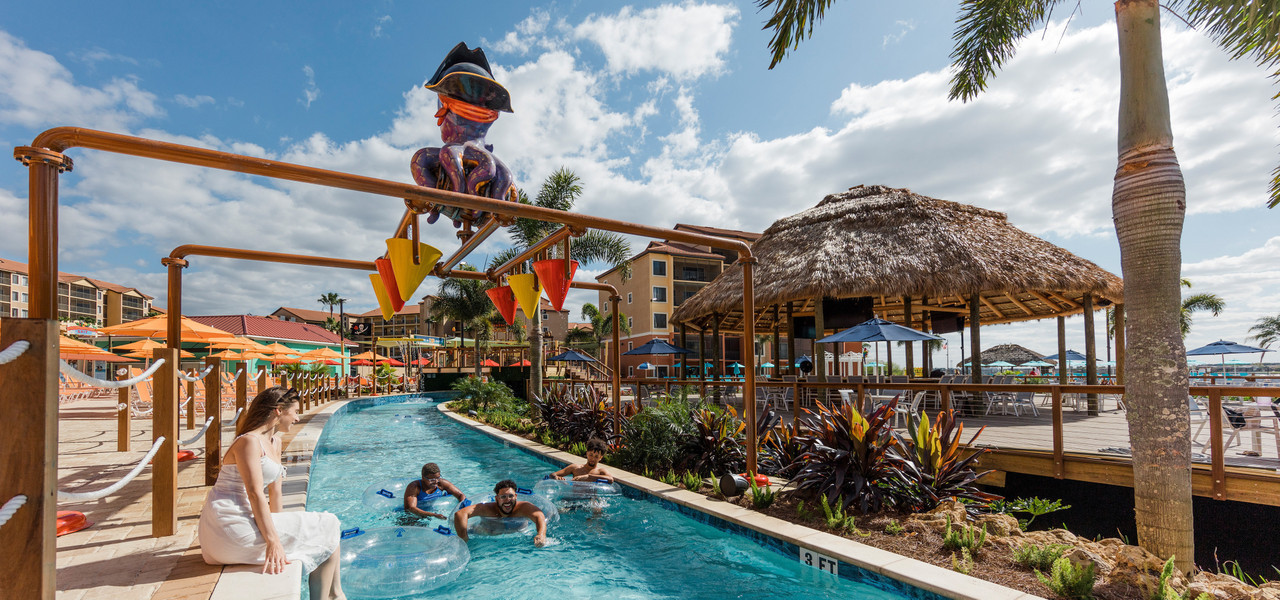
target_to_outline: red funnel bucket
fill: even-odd
[[[509,285],[487,289],[486,292],[508,325],[513,325],[517,306],[515,297]]]
[[[577,260],[571,260],[567,274],[564,259],[548,259],[533,262],[532,266],[549,298],[551,305],[556,311],[560,311],[565,300],[574,275],[579,264]]]
[[[374,261],[383,285],[386,290],[393,312],[398,312],[403,308],[405,301],[400,296],[400,292],[392,265],[391,260],[387,258],[379,258]]]

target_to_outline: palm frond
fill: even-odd
[[[955,46],[950,56],[952,60],[952,77],[949,98],[968,101],[984,90],[988,80],[1006,62],[1014,56],[1018,42],[1047,19],[1052,9],[1060,0],[962,0],[956,29],[953,35]]]
[[[596,230],[589,230],[582,236],[574,240],[570,250],[572,258],[582,263],[602,262],[618,268],[624,281],[630,278],[631,272],[630,260],[631,252],[630,243],[622,235]]]
[[[1273,343],[1280,341],[1280,315],[1277,316],[1265,317],[1259,319],[1249,330],[1252,335],[1250,339],[1253,339],[1260,347],[1269,349]]]
[[[761,30],[773,30],[773,35],[768,46],[773,55],[768,69],[773,69],[786,55],[788,51],[797,48],[800,42],[812,35],[814,25],[823,19],[827,8],[832,4],[834,0],[757,0],[758,10],[763,11],[772,8],[772,13]]]

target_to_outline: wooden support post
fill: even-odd
[[[914,376],[915,360],[913,342],[905,342],[905,373],[909,379]],[[914,329],[912,302],[911,296],[903,296],[904,323],[906,327]],[[890,357],[892,345],[890,342]]]
[[[117,451],[126,452],[130,451],[131,424],[132,412],[130,396],[131,391],[131,387],[123,387],[118,389],[117,394],[117,422],[118,426],[117,447]],[[130,377],[127,370],[125,374],[117,376],[117,380],[124,380]],[[119,410],[119,405],[124,405],[123,410]]]
[[[1082,299],[1085,339],[1086,371],[1086,384],[1091,386],[1098,385],[1096,359],[1096,335],[1094,323],[1094,311],[1092,294],[1085,293]],[[1099,413],[1099,399],[1096,393],[1086,394],[1089,415],[1096,417]]]
[[[611,387],[614,403],[614,435],[620,435],[621,419],[621,396],[620,331],[621,319],[620,306],[621,296],[614,294],[609,297],[613,317],[612,322],[612,342],[610,350],[610,359],[613,369],[611,380]],[[637,386],[636,402],[638,405],[640,400]]]
[[[969,299],[969,311],[971,347],[971,368],[972,372],[971,377],[972,383],[979,385],[982,381],[981,363],[980,326],[980,292],[974,292]]]
[[[196,414],[196,406],[195,402],[196,392],[196,384],[192,381],[186,381],[185,387],[187,400],[189,403],[187,411],[186,424],[186,430],[192,430],[195,428]],[[181,381],[178,385],[182,388]],[[206,413],[209,411],[206,405]]]
[[[1215,388],[1210,390],[1208,406],[1211,447],[1211,470],[1213,497],[1218,500],[1226,500],[1225,469],[1225,452],[1223,436],[1223,419],[1222,394],[1220,390]]]
[[[780,313],[779,305],[775,304],[773,308],[772,355],[772,361],[775,365],[773,371],[773,375],[777,377],[782,375],[784,371],[784,362],[781,358],[780,325],[779,321]]]
[[[258,364],[257,386],[257,390],[255,394],[259,394],[267,388],[268,378],[267,369],[266,365]]]
[[[55,596],[55,542],[57,468],[58,412],[59,332],[57,320],[7,318],[0,334],[0,351],[23,339],[32,345],[12,362],[0,366],[0,389],[5,390],[5,399],[0,404],[0,419],[7,433],[0,439],[0,505],[19,495],[27,496],[26,502],[3,527],[4,542],[0,544],[0,578],[4,583],[4,597],[52,600]]]
[[[222,461],[221,451],[222,447],[221,435],[222,425],[221,393],[222,389],[221,370],[221,359],[216,357],[205,357],[205,364],[212,367],[204,379],[206,416],[214,419],[205,434],[206,443],[205,466],[205,485],[211,486],[216,482]]]
[[[1066,347],[1065,328],[1065,317],[1059,316],[1057,320],[1058,346],[1058,380],[1059,385],[1067,385],[1069,382],[1069,369],[1066,355],[1067,351]]]
[[[244,417],[242,410],[246,408],[247,404],[247,391],[248,383],[247,360],[243,368],[241,369],[236,380],[236,412],[240,415],[237,418],[236,427],[237,431],[240,422]]]
[[[744,353],[746,372],[743,395],[747,437],[746,470],[750,477],[757,473],[757,455],[759,446],[757,438],[757,414],[755,398],[756,382],[754,352]],[[744,342],[754,344],[755,326],[752,317],[755,313],[755,306],[753,272],[757,259],[751,256],[750,258],[740,258],[738,263],[742,265],[743,283],[742,312],[744,316]]]
[[[175,535],[177,527],[177,500],[178,405],[180,393],[180,382],[177,376],[178,370],[179,350],[175,348],[158,348],[153,351],[153,359],[164,359],[165,363],[155,373],[153,379],[153,442],[162,436],[166,439],[153,459],[151,468],[152,480],[152,537],[163,537]]]
[[[815,366],[816,374],[816,380],[823,383],[827,382],[826,375],[825,351],[824,346],[816,341],[825,336],[825,319],[823,307],[823,298],[820,296],[814,299],[815,309],[814,307],[815,323],[815,337],[813,345],[813,362]]]
[[[706,375],[707,371],[706,366],[706,335],[705,326],[700,328],[698,333],[699,347],[699,361],[698,370],[701,383],[700,396],[700,400],[705,400],[706,396]]]
[[[950,411],[952,406],[952,399],[949,385],[940,385],[940,402],[942,411]]]
[[[787,367],[784,372],[794,376],[795,374],[795,350],[793,304],[790,300],[786,304],[786,316],[788,343],[788,354]]]
[[[1116,351],[1116,385],[1124,385],[1125,381],[1126,351],[1126,336],[1125,329],[1126,323],[1124,303],[1114,305],[1114,328],[1115,332],[1114,336]]]
[[[933,364],[932,349],[928,340],[922,343],[922,372],[924,376],[928,377],[933,369]],[[921,316],[922,331],[932,333],[931,320],[931,311],[923,310]],[[922,306],[928,306],[928,296],[922,296]]]
[[[1060,384],[1052,387],[1052,425],[1054,468],[1054,478],[1061,479],[1065,477],[1064,463],[1064,447],[1062,401],[1062,392]]]

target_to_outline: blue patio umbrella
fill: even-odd
[[[775,366],[773,362],[767,362],[760,365],[758,365],[762,368],[771,368]]]
[[[925,333],[878,318],[874,318],[865,322],[827,337],[817,340],[818,343],[851,342],[877,342],[943,340],[943,338],[931,334]]]
[[[650,355],[693,354],[689,350],[675,346],[662,339],[654,339],[638,347],[623,353],[625,355]]]
[[[733,363],[728,366],[737,369],[743,368],[745,366],[740,363],[736,362]]]
[[[1041,360],[1037,360],[1019,364],[1018,366],[1023,367],[1049,367],[1053,366],[1052,364]]]
[[[983,366],[992,367],[1010,367],[1015,366],[1005,361],[994,361]]]
[[[1083,362],[1087,360],[1086,356],[1073,350],[1068,350],[1066,353],[1066,360],[1069,362]],[[1059,360],[1059,357],[1057,353],[1044,357],[1044,360]]]
[[[1225,366],[1226,362],[1225,358],[1225,354],[1253,353],[1261,352],[1265,354],[1268,350],[1239,344],[1230,341],[1220,340],[1186,352],[1187,356],[1220,355],[1220,363],[1225,372]]]
[[[651,363],[645,362],[637,366],[638,369],[643,370],[650,370],[654,368],[654,367]]]
[[[583,354],[575,350],[570,350],[550,358],[547,360],[554,361],[564,361],[587,362],[598,362],[593,358]]]

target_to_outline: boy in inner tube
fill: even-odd
[[[442,492],[452,495],[460,502],[465,501],[465,496],[458,488],[448,481],[442,478],[439,466],[435,463],[426,463],[421,469],[421,479],[409,483],[404,494],[404,513],[424,518],[434,518],[445,519],[446,515],[425,511],[419,505],[425,506],[432,500],[440,497]]]
[[[454,528],[457,534],[464,542],[468,541],[467,521],[471,516],[498,518],[527,518],[535,523],[537,530],[534,542],[539,547],[546,545],[547,522],[545,515],[537,506],[530,502],[518,500],[516,483],[509,479],[498,482],[494,489],[495,502],[468,505],[457,510],[454,515]]]
[[[598,438],[590,438],[586,445],[586,463],[578,465],[569,465],[552,474],[551,477],[557,480],[563,480],[567,476],[574,480],[592,481],[603,480],[613,483],[614,479],[600,463],[608,449],[604,441]]]

